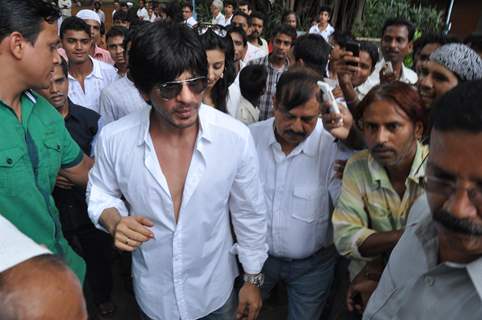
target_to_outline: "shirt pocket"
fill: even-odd
[[[57,171],[60,169],[62,156],[63,147],[58,138],[50,138],[45,140],[44,141],[44,145],[46,149],[46,152],[48,156],[49,165],[53,170]]]
[[[26,155],[26,151],[19,147],[15,147],[7,149],[0,150],[0,189],[3,194],[14,195],[18,192],[16,191],[23,188],[25,179],[27,175],[24,169],[25,165],[23,164],[22,159]]]
[[[321,221],[323,216],[322,214],[323,210],[325,210],[324,206],[323,201],[327,195],[327,189],[322,187],[295,187],[293,191],[292,203],[291,210],[292,217],[296,219],[307,223],[311,223]]]

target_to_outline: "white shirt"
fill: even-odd
[[[72,5],[71,0],[59,0],[58,2],[58,6],[61,10],[63,16],[67,17],[71,16],[71,9]]]
[[[364,97],[372,88],[380,83],[380,72],[382,68],[385,63],[385,59],[381,59],[375,66],[374,70],[365,82],[361,85],[357,87],[357,92]],[[417,74],[412,70],[408,68],[402,63],[402,70],[401,75],[399,81],[413,85],[415,85],[418,80]]]
[[[149,21],[149,18],[147,9],[144,7],[142,8],[140,8],[137,10],[137,14],[138,18],[144,21]]]
[[[142,97],[132,81],[126,76],[116,80],[103,89],[100,96],[99,108],[99,112],[102,117],[105,124],[106,124],[119,119],[126,115],[145,108],[149,108],[149,106]]]
[[[334,177],[333,163],[335,159],[346,159],[348,155],[342,153],[334,139],[323,127],[320,119],[313,132],[287,156],[283,152],[274,135],[274,118],[269,119],[249,126],[254,139],[260,163],[261,179],[264,187],[267,209],[268,232],[267,237],[270,255],[287,258],[300,259],[308,257],[324,247],[330,246],[333,242],[333,233],[331,221],[331,214],[340,192],[341,181]]]
[[[186,20],[185,21],[186,24],[192,28],[193,27],[197,24],[197,22],[194,18],[194,17],[191,16],[191,17]]]
[[[247,125],[257,122],[259,119],[260,110],[257,108],[250,102],[245,98],[241,95],[238,109],[236,115],[236,119],[237,119]]]
[[[68,95],[72,102],[95,111],[99,114],[99,100],[101,92],[104,88],[118,78],[117,70],[113,66],[90,57],[93,64],[93,70],[84,80],[84,84],[85,92],[82,88],[79,81],[69,74],[68,76],[69,82],[69,93]]]
[[[241,69],[250,61],[256,59],[261,58],[266,56],[267,54],[264,50],[258,47],[257,47],[249,42],[247,42],[247,50],[245,55],[243,59],[240,61]]]
[[[259,41],[261,41],[261,46],[260,44],[259,46],[251,44],[255,47],[262,50],[265,56],[269,54],[269,49],[267,41],[263,38],[259,38]]]
[[[199,113],[200,128],[186,180],[177,225],[174,218],[173,204],[166,179],[160,167],[149,131],[149,119],[150,109],[141,110],[109,124],[101,132],[96,147],[96,162],[90,173],[87,197],[90,218],[96,225],[104,208],[116,207],[123,216],[143,215],[155,224],[151,229],[156,237],[141,245],[132,255],[132,269],[136,299],[143,311],[152,319],[199,319],[224,305],[232,291],[234,280],[238,273],[235,254],[237,254],[245,272],[259,273],[267,256],[265,208],[256,152],[249,129],[240,122],[213,108],[201,105]],[[233,244],[230,227],[229,211],[237,238],[237,244]],[[122,200],[122,196],[127,200],[129,211]]]
[[[224,26],[225,24],[225,18],[223,14],[221,13],[220,13],[215,17],[213,17],[211,23],[214,24],[218,24]]]
[[[232,24],[231,23],[231,22],[234,15],[232,15],[228,18],[225,17],[225,25],[226,27]]]
[[[329,41],[329,37],[333,34],[335,30],[331,24],[327,24],[329,25],[322,31],[319,29],[319,25],[317,24],[310,28],[308,33],[312,34],[312,33],[321,35],[327,42]]]

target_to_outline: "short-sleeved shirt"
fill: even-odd
[[[368,237],[377,232],[383,232],[401,229],[405,227],[409,210],[417,198],[423,193],[422,180],[425,174],[425,163],[428,153],[428,147],[417,143],[417,149],[410,172],[405,182],[406,189],[402,198],[394,189],[386,171],[371,155],[367,149],[352,156],[346,165],[343,176],[342,191],[332,218],[334,229],[334,241],[339,253],[352,259],[350,267],[350,274],[353,278],[363,267],[365,258],[359,252],[359,248]]]
[[[51,194],[53,190],[58,173],[61,168],[73,167],[82,161],[83,154],[79,147],[71,137],[64,124],[64,120],[56,110],[45,99],[30,91],[26,91],[21,97],[21,122],[17,117],[14,111],[7,105],[0,101],[0,120],[2,124],[2,133],[0,137],[0,214],[9,220],[22,232],[36,242],[46,246],[55,254],[61,256],[82,282],[85,274],[85,265],[83,261],[70,247],[62,234],[58,212]]]

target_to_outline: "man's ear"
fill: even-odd
[[[416,139],[420,141],[422,139],[424,130],[424,127],[422,122],[419,121],[415,123],[415,135]]]
[[[413,41],[409,41],[408,45],[409,49],[408,47],[409,51],[409,53],[410,55],[413,51]]]
[[[21,60],[24,55],[26,46],[27,45],[26,40],[23,36],[23,35],[18,32],[12,32],[10,35],[5,38],[2,42],[2,47],[5,44],[6,47],[10,52],[12,56],[19,60]]]

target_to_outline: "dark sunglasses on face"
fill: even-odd
[[[191,92],[195,94],[199,94],[203,92],[207,87],[207,78],[203,76],[199,77],[195,77],[190,79],[172,81],[163,83],[159,85],[160,94],[161,98],[166,99],[164,100],[169,100],[179,95],[182,90],[183,85],[186,84],[191,91]]]

